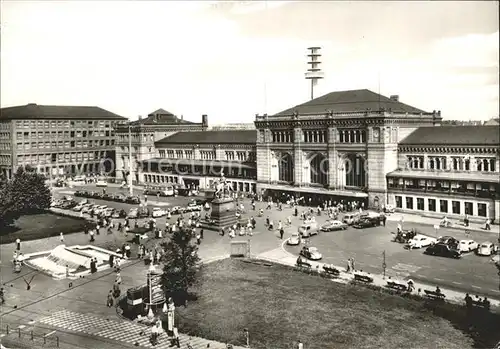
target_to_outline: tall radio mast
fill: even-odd
[[[305,74],[306,80],[311,80],[310,93],[311,100],[314,99],[314,88],[317,84],[319,80],[324,78],[324,74],[321,70],[320,66],[321,62],[319,59],[321,58],[321,52],[320,54],[321,47],[308,47],[309,52],[307,56],[309,57],[307,64],[309,65],[309,68]]]

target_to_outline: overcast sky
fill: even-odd
[[[39,1],[1,1],[1,107],[31,103],[62,105],[96,105],[132,119],[161,108],[193,121],[199,121],[202,114],[209,114],[209,123],[238,122],[253,122],[256,113],[275,113],[309,100],[309,84],[303,79],[306,66],[306,48],[312,45],[322,46],[324,78],[317,87],[317,96],[338,90],[367,89],[387,95],[398,94],[401,101],[424,110],[441,110],[444,118],[474,120],[498,117],[499,97],[499,23],[497,2],[392,2],[313,2],[183,2],[164,1],[144,2],[94,1],[51,2]]]

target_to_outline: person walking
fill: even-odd
[[[60,242],[63,243],[64,243],[64,236],[62,231],[60,234]]]
[[[491,230],[491,220],[488,218],[486,221],[485,226],[485,230],[489,230],[487,231]]]
[[[114,291],[110,290],[107,296],[107,307],[112,307],[114,302],[113,296],[113,292]]]
[[[16,250],[19,251],[20,251],[21,247],[21,241],[18,237],[18,239],[16,239]]]
[[[282,240],[284,235],[284,231],[283,226],[280,230],[280,239]]]
[[[354,258],[351,258],[351,268],[354,273],[356,271],[355,266],[355,262]]]
[[[349,273],[350,273],[352,269],[352,265],[351,260],[352,259],[348,258],[347,263],[346,272]]]

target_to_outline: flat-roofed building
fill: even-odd
[[[387,175],[388,197],[387,202],[401,211],[431,215],[461,218],[467,215],[472,219],[484,220],[488,217],[497,220],[500,213],[500,179],[499,175],[500,159],[500,143],[498,126],[443,126],[439,127],[423,127],[416,130],[398,144],[398,168]]]
[[[125,118],[99,107],[91,106],[60,106],[29,104],[27,105],[2,108],[0,115],[0,171],[10,178],[18,167],[29,165],[52,177],[85,173],[99,173],[104,165],[106,172],[112,171],[115,158],[114,152],[115,144],[114,128],[118,122],[125,120]]]
[[[159,186],[174,183],[186,187],[205,189],[211,188],[214,182],[224,175],[235,191],[256,193],[256,130],[231,130],[222,131],[179,132],[155,142],[155,146],[158,152],[158,157],[142,161],[142,170],[140,174],[140,181],[148,185]]]
[[[397,151],[399,142],[419,127],[439,125],[442,119],[439,111],[427,112],[415,107],[402,103],[397,95],[386,97],[368,90],[354,90],[333,92],[291,108],[272,116],[257,114],[255,122],[257,130],[257,145],[258,191],[281,197],[289,195],[300,196],[320,202],[327,200],[338,201],[357,201],[374,208],[385,205],[387,197],[386,175],[397,169]]]
[[[128,123],[124,123],[118,126],[116,132],[116,156],[117,160],[116,167],[116,177],[118,181],[127,180],[130,168],[129,161],[129,131],[131,136],[132,178],[133,182],[140,182],[139,175],[139,163],[144,160],[151,159],[157,156],[157,152],[154,143],[159,140],[178,132],[205,131],[208,127],[208,115],[202,115],[201,123],[197,123],[185,120],[183,116],[179,117],[163,109],[158,109],[144,118]]]

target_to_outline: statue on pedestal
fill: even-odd
[[[215,190],[216,188],[215,194],[214,192],[215,197],[222,199],[223,198],[230,198],[230,193],[234,191],[233,190],[230,184],[229,184],[224,176],[224,172],[222,170],[221,172],[221,176],[220,180],[215,183]]]

